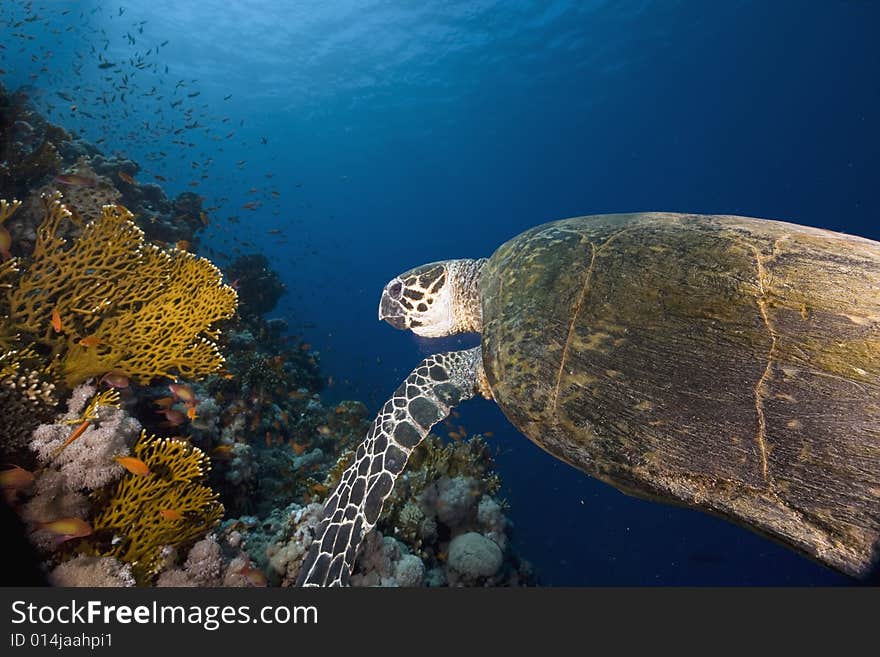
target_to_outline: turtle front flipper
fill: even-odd
[[[324,515],[311,548],[302,565],[297,582],[299,586],[336,586],[346,584],[352,569],[362,540],[376,524],[385,500],[390,494],[411,453],[425,437],[433,425],[445,418],[453,407],[474,396],[478,389],[483,390],[481,348],[432,355],[423,361],[410,374],[381,409],[362,443],[357,450],[354,462],[345,470],[338,485],[325,504]]]

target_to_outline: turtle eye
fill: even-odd
[[[402,284],[400,281],[396,281],[388,287],[388,292],[392,299],[397,300],[401,297],[402,289]]]

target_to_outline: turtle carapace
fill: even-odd
[[[325,507],[325,516],[299,577],[302,585],[344,584],[364,535],[375,525],[383,503],[418,442],[460,402],[478,393],[492,399],[523,434],[557,458],[628,493],[704,510],[751,528],[850,576],[865,576],[876,562],[880,532],[880,242],[788,223],[732,216],[644,213],[573,218],[544,224],[512,238],[487,259],[442,261],[415,268],[391,280],[383,291],[378,314],[394,326],[432,338],[471,330],[482,334],[479,348],[436,354],[421,362],[385,404]]]

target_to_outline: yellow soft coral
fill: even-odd
[[[115,486],[109,495],[109,502],[92,522],[95,532],[113,536],[109,549],[99,552],[105,556],[112,556],[133,565],[135,573],[142,580],[155,574],[162,563],[162,551],[165,546],[184,548],[206,534],[221,518],[224,510],[215,493],[203,483],[210,466],[208,457],[198,448],[177,439],[158,439],[143,432],[133,448],[133,456],[144,462],[151,472],[146,475],[126,474]]]
[[[169,251],[145,242],[142,230],[133,223],[131,212],[119,205],[105,205],[100,217],[85,224],[77,238],[70,243],[61,236],[60,225],[72,216],[55,195],[44,198],[46,217],[39,229],[33,255],[14,285],[7,291],[8,320],[15,328],[52,351],[51,371],[71,386],[114,369],[144,384],[157,377],[196,379],[221,369],[224,361],[215,344],[217,333],[211,325],[234,314],[238,299],[235,290],[222,283],[222,274],[210,261],[179,250]],[[61,336],[53,329],[53,312],[61,319]]]

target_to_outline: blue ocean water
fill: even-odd
[[[218,210],[201,243],[220,261],[239,252],[264,252],[290,289],[275,312],[320,352],[322,370],[334,380],[325,397],[363,400],[373,412],[426,353],[475,343],[471,337],[431,342],[395,331],[375,318],[379,293],[388,278],[415,265],[445,258],[489,256],[500,243],[538,223],[574,215],[651,210],[737,214],[786,220],[880,239],[877,178],[880,171],[880,43],[876,38],[880,4],[867,0],[746,0],[711,3],[694,0],[408,2],[404,0],[240,0],[235,2],[154,0],[150,3],[2,2],[2,81],[11,90],[24,84],[48,117],[143,164],[142,180],[160,175],[169,194],[194,189]],[[707,515],[629,498],[548,456],[522,436],[489,402],[474,401],[461,408],[461,422],[472,432],[490,431],[519,549],[546,585],[666,584],[845,584],[848,580],[749,532]],[[99,63],[112,61],[129,73],[121,90],[119,71],[111,75]]]

